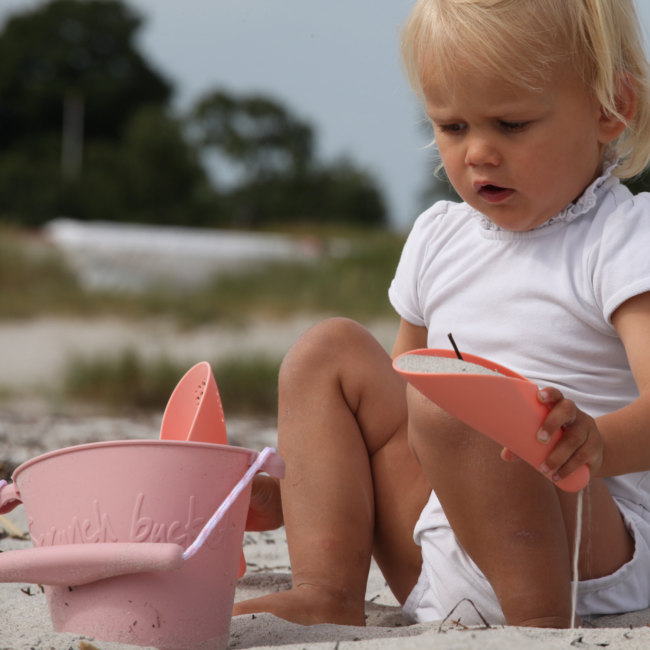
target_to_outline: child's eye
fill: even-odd
[[[510,132],[517,132],[522,130],[526,128],[531,122],[512,122],[500,121],[500,124],[503,129]]]
[[[455,123],[453,124],[448,124],[438,125],[438,129],[443,132],[447,133],[456,134],[461,133],[466,127],[466,125],[461,123]]]

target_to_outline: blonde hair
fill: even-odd
[[[621,178],[629,178],[642,172],[650,160],[650,67],[644,50],[643,37],[633,0],[418,0],[402,30],[401,51],[407,75],[414,90],[422,100],[423,78],[435,71],[436,80],[448,86],[459,67],[496,76],[526,88],[541,91],[559,66],[572,66],[592,91],[606,112],[623,120],[617,108],[617,88],[628,79],[637,85],[638,109],[625,130],[612,144],[621,161],[614,173]]]

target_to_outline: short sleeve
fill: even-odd
[[[446,213],[450,202],[438,202],[432,208],[421,214],[415,222],[403,249],[396,273],[388,292],[390,302],[399,315],[411,324],[418,326],[425,326],[424,313],[420,298],[420,281],[424,267],[427,262],[426,255],[428,246],[435,235],[436,226],[440,216]]]
[[[602,233],[596,246],[591,250],[589,263],[595,298],[606,320],[610,323],[613,312],[628,299],[650,290],[650,193],[642,193],[626,201],[603,218]]]

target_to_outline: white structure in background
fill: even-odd
[[[48,223],[44,228],[46,237],[61,250],[83,286],[89,289],[129,291],[138,292],[156,286],[167,286],[179,289],[197,288],[220,273],[247,270],[256,265],[272,262],[310,262],[322,254],[322,242],[313,238],[301,238],[275,234],[212,230],[102,222],[84,222],[61,218]]]

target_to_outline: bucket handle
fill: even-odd
[[[0,555],[0,582],[27,582],[58,586],[80,585],[115,576],[143,572],[177,570],[198,551],[230,507],[258,471],[264,471],[279,478],[284,478],[284,462],[276,453],[274,448],[266,447],[262,453],[252,452],[251,457],[252,463],[246,473],[222,503],[191,545],[184,552],[181,546],[171,543],[108,543],[50,546],[11,551]],[[20,503],[20,496],[14,484],[9,485],[4,481],[0,481],[0,506],[8,511]]]
[[[16,483],[8,484],[6,480],[0,480],[0,514],[5,514],[9,512],[19,505],[22,501],[16,485]]]
[[[182,558],[186,560],[192,557],[201,547],[224,515],[257,472],[264,471],[279,478],[284,478],[285,470],[285,464],[283,459],[270,447],[266,447],[264,450],[252,463],[248,471],[222,503],[217,510],[203,528],[195,540],[184,552]]]
[[[259,472],[263,472],[267,473],[271,476],[281,479],[284,479],[285,475],[285,463],[281,456],[278,455],[273,448],[267,447],[265,449],[273,449],[273,453],[269,454],[266,459],[262,464],[260,468],[255,471]],[[248,465],[251,466],[257,459],[260,453],[252,451],[248,461]]]

